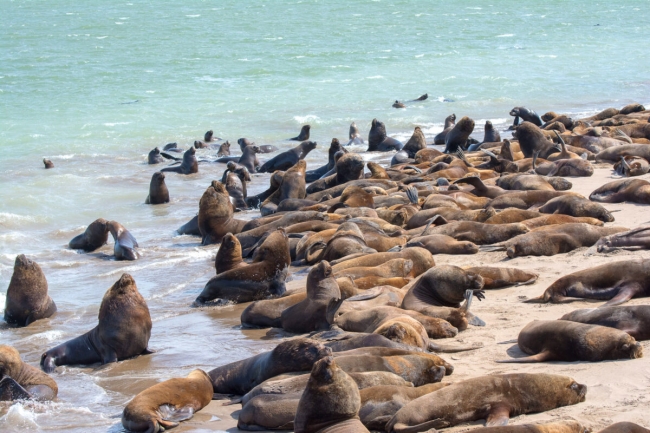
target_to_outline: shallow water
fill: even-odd
[[[152,173],[162,167],[145,164],[150,149],[174,141],[185,148],[209,129],[233,143],[240,137],[286,149],[297,143],[285,141],[308,122],[319,147],[306,158],[310,169],[323,165],[332,136],[344,141],[353,120],[365,135],[373,118],[385,121],[389,134],[405,141],[418,124],[430,139],[442,129],[443,119],[451,112],[476,119],[475,137],[481,140],[484,121],[490,119],[502,132],[512,120],[507,114],[514,105],[527,105],[541,114],[549,110],[580,115],[631,102],[650,103],[645,35],[650,31],[650,12],[636,1],[596,4],[588,1],[564,2],[463,2],[461,7],[414,1],[205,2],[156,4],[55,1],[45,3],[16,0],[0,3],[0,298],[1,309],[16,255],[23,252],[42,266],[59,311],[56,316],[22,329],[0,329],[0,342],[16,346],[26,361],[36,366],[42,352],[94,327],[102,295],[125,272],[132,274],[149,306],[154,324],[150,346],[156,354],[102,367],[59,367],[54,375],[60,388],[58,401],[46,404],[0,405],[0,431],[120,431],[119,414],[132,395],[161,379],[183,376],[194,367],[209,369],[266,350],[277,343],[265,331],[239,329],[241,306],[194,310],[188,307],[214,273],[213,258],[218,246],[200,247],[199,239],[174,233],[198,211],[198,200],[212,179],[221,178],[222,164],[201,164],[199,174],[166,176],[172,203],[156,206],[143,205]],[[66,249],[67,242],[98,217],[120,221],[141,244],[142,260],[125,263],[112,260],[112,242],[90,255]],[[428,92],[430,98],[399,111],[390,107],[394,99],[409,100]],[[252,194],[266,188],[268,175],[257,175],[249,189]],[[40,159],[49,157],[57,167],[45,171]],[[201,150],[197,155],[210,158],[215,151]],[[259,212],[247,212],[243,218],[251,218]]]

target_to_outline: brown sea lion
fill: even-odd
[[[216,299],[219,304],[225,300],[237,303],[248,302],[276,295],[280,295],[285,292],[285,281],[291,260],[287,235],[282,229],[277,229],[270,234],[256,251],[252,261],[248,266],[232,269],[219,274],[209,280],[201,293],[196,299],[195,303],[200,305]]]
[[[312,141],[304,141],[294,148],[279,154],[269,160],[258,169],[258,172],[263,173],[271,173],[278,170],[288,170],[299,161],[304,159],[307,155],[310,152],[317,147],[317,143]]]
[[[258,145],[259,153],[270,153],[275,152],[279,150],[276,146],[272,145]],[[256,145],[252,142],[246,138],[240,138],[236,141],[240,145],[240,149],[244,152],[245,147]]]
[[[538,152],[539,157],[546,159],[550,155],[557,152],[556,144],[549,140],[548,140],[540,128],[534,124],[529,122],[524,122],[516,128],[516,137],[519,141],[519,145],[522,152],[526,158],[532,158],[535,153]]]
[[[554,176],[577,177],[589,177],[593,175],[594,171],[593,165],[587,160],[581,158],[575,159],[562,159],[555,162],[546,162],[538,165],[536,155],[533,159],[532,169],[539,175]]]
[[[358,128],[355,122],[352,122],[349,128],[349,134],[348,132],[349,142],[345,145],[347,146],[353,144],[362,144],[366,141],[362,138]]]
[[[347,268],[335,274],[337,278],[342,277],[349,277],[354,280],[369,277],[392,278],[406,278],[411,272],[413,267],[413,263],[411,260],[398,258],[399,259],[392,259],[380,265],[365,267],[353,267]]]
[[[230,156],[230,145],[229,141],[226,141],[220,145],[217,154],[218,157],[226,156]]]
[[[590,194],[589,199],[593,201],[608,203],[612,203],[629,202],[641,204],[650,204],[650,182],[640,179],[624,179],[610,182],[598,188]]]
[[[529,228],[520,223],[502,224],[496,225],[470,221],[455,221],[440,226],[430,227],[419,236],[425,236],[435,234],[441,234],[450,236],[460,241],[468,241],[478,245],[493,244],[499,242],[506,241],[522,234],[529,232]]]
[[[487,120],[485,124],[484,130],[484,134],[483,143],[492,143],[501,142],[501,137],[499,132],[494,127],[491,121]]]
[[[86,364],[115,362],[142,354],[148,354],[153,353],[146,348],[151,334],[152,322],[146,302],[138,290],[134,280],[130,275],[125,273],[105,294],[101,303],[98,316],[99,323],[96,327],[84,334],[55,347],[42,354],[40,364],[43,370],[50,373],[58,366],[65,365]]]
[[[54,165],[52,161],[48,159],[44,158],[43,160],[44,166],[45,169],[49,169],[54,168]]]
[[[341,156],[335,163],[336,173],[318,180],[309,185],[306,190],[307,194],[312,194],[330,189],[336,186],[343,186],[342,191],[350,185],[346,185],[347,182],[359,179],[363,177],[363,171],[364,163],[363,159],[360,155],[353,153],[348,153]],[[312,199],[316,199],[314,196]]]
[[[20,399],[53,400],[57,395],[58,391],[58,387],[56,383],[51,377],[40,370],[25,363],[21,360],[19,352],[15,348],[5,345],[0,345],[0,401],[10,401]]]
[[[203,245],[207,245],[220,242],[226,233],[230,233],[237,234],[241,232],[246,221],[241,221],[233,218],[234,212],[234,208],[225,185],[217,181],[212,181],[211,185],[206,189],[201,198],[199,203],[198,226],[201,233]]]
[[[229,270],[248,266],[248,264],[243,261],[241,245],[236,237],[231,233],[227,233],[223,238],[215,258],[215,265],[216,273],[219,274]]]
[[[22,254],[16,256],[14,269],[6,295],[6,303],[4,309],[4,319],[8,324],[21,327],[26,326],[37,320],[51,317],[57,310],[56,305],[48,294],[48,284],[46,278],[38,264]]]
[[[514,425],[490,427],[486,427],[475,429],[476,433],[591,433],[590,429],[586,428],[576,421],[562,421],[558,422],[545,424],[530,424]]]
[[[607,427],[599,432],[597,433],[646,433],[650,432],[650,430],[636,424],[629,422],[618,422]]]
[[[558,361],[585,361],[596,362],[605,360],[626,359],[634,359],[642,357],[642,347],[635,339],[625,332],[613,328],[597,325],[586,324],[562,320],[536,320],[526,325],[520,332],[518,338],[518,346],[522,351],[530,356],[499,361],[508,363]]]
[[[368,152],[375,151],[380,151],[382,152],[394,150],[400,151],[403,146],[401,142],[393,138],[387,136],[386,129],[384,123],[377,120],[378,119],[373,119],[371,125],[368,137]]]
[[[496,209],[516,208],[523,209],[528,209],[534,206],[542,206],[551,199],[565,195],[572,195],[576,196],[578,194],[561,191],[531,190],[527,190],[525,191],[515,191],[511,193],[500,196],[490,202],[490,206]]]
[[[601,306],[612,306],[621,304],[635,297],[645,297],[650,296],[650,259],[628,260],[618,261],[590,268],[564,276],[557,280],[545,290],[544,294],[538,298],[531,299],[525,302],[558,303],[569,302],[581,299],[609,300]]]
[[[443,130],[434,137],[434,144],[439,145],[445,144],[445,140],[446,136],[449,132],[454,127],[456,119],[456,114],[451,114],[445,118],[445,122],[444,125]]]
[[[285,171],[278,189],[265,200],[261,206],[261,214],[265,216],[276,211],[278,204],[287,199],[304,199],[306,194],[305,189],[305,185],[306,161],[300,159],[297,163]]]
[[[271,351],[262,353],[246,359],[218,367],[208,372],[212,382],[214,393],[244,395],[256,386],[270,378],[284,373],[310,370],[314,363],[323,357],[330,356],[332,351],[319,342],[304,338],[296,338],[280,343]]]
[[[387,433],[422,432],[433,428],[437,429],[454,426],[462,423],[485,419],[487,427],[507,425],[509,418],[523,414],[547,411],[559,407],[576,404],[585,400],[587,387],[576,382],[569,377],[556,375],[519,373],[515,374],[492,375],[475,378],[456,383],[414,400],[398,411],[388,423],[386,429]]]
[[[100,218],[91,223],[86,229],[84,233],[73,238],[68,244],[70,249],[82,249],[87,252],[91,252],[106,244],[108,237],[107,220]]]
[[[650,171],[650,163],[645,159],[640,157],[630,156],[621,157],[621,160],[614,165],[615,172],[621,175],[628,177],[640,176],[646,174]]]
[[[137,260],[141,255],[134,249],[139,247],[137,241],[131,233],[126,228],[116,221],[109,221],[106,225],[107,229],[112,235],[114,242],[114,255],[116,260]]]
[[[416,126],[412,135],[403,148],[396,153],[391,160],[391,166],[394,165],[407,162],[410,160],[414,159],[418,151],[422,150],[427,148],[425,136],[420,127]]]
[[[195,413],[209,404],[212,400],[213,392],[210,378],[202,369],[195,369],[185,378],[173,378],[146,389],[135,396],[125,407],[122,414],[122,424],[126,430],[137,432],[160,432],[178,426],[180,421],[191,419]]]
[[[593,309],[580,309],[564,315],[558,320],[565,320],[587,324],[605,326],[621,330],[629,334],[637,341],[650,340],[650,306],[646,305],[636,305],[634,306],[622,306],[604,307]]]
[[[196,151],[194,147],[191,147],[184,153],[181,164],[178,166],[162,168],[161,172],[174,172],[187,175],[195,173],[198,173],[198,162],[195,155]]]
[[[372,254],[347,260],[341,261],[333,265],[332,268],[335,274],[339,273],[345,269],[355,267],[361,267],[378,266],[390,260],[399,258],[411,260],[413,263],[413,267],[409,276],[413,277],[422,274],[431,267],[435,266],[435,262],[431,253],[426,249],[418,247],[405,248],[398,252],[391,252]]]
[[[363,234],[357,225],[351,222],[345,222],[339,226],[337,230],[327,242],[314,244],[306,253],[305,258],[307,264],[313,264],[323,260],[331,261],[343,258],[347,256],[368,253],[368,254],[378,252],[374,249],[369,247],[366,242]]]
[[[289,139],[289,140],[298,141],[302,141],[309,140],[310,134],[310,130],[311,126],[307,124],[308,125],[303,125],[300,132],[298,136]]]
[[[282,327],[281,315],[283,311],[306,299],[307,293],[301,292],[291,294],[287,292],[281,297],[270,299],[265,299],[253,302],[245,308],[240,317],[242,327],[249,328],[267,328],[271,327],[278,328]]]
[[[623,249],[632,250],[650,249],[650,225],[646,224],[630,230],[603,237],[594,245],[599,253],[604,253],[612,251],[619,248]]]
[[[444,153],[455,153],[459,149],[466,149],[469,137],[474,130],[475,122],[467,116],[463,116],[446,135],[445,140],[445,148]]]
[[[245,147],[242,152],[242,155],[237,162],[239,164],[245,167],[251,173],[257,173],[260,166],[260,163],[257,157],[257,154],[262,153],[260,147],[254,145],[250,145]]]
[[[484,298],[483,286],[484,284],[483,279],[480,275],[470,271],[464,270],[460,267],[448,265],[440,265],[426,271],[418,281],[410,288],[403,301],[403,308],[411,308],[406,306],[410,304],[411,299],[423,302],[429,305],[459,308],[462,302],[465,298],[466,291],[470,290],[479,300]]]
[[[169,192],[164,180],[165,176],[162,172],[157,172],[153,174],[150,184],[149,193],[145,201],[145,204],[158,204],[167,203],[170,201],[169,196]]]
[[[540,213],[541,212],[522,209],[514,208],[507,208],[502,210],[495,215],[491,217],[484,222],[487,224],[499,224],[521,222],[531,219],[536,218],[544,215]]]
[[[535,273],[529,272],[515,268],[509,268],[485,266],[478,266],[476,267],[468,267],[464,269],[468,272],[475,273],[482,277],[484,283],[483,290],[487,290],[496,289],[513,285],[517,286],[522,285],[532,284],[537,281],[539,275]]]
[[[314,181],[319,179],[327,174],[330,170],[334,169],[336,161],[335,158],[335,154],[340,151],[343,151],[341,144],[337,138],[333,138],[330,144],[328,151],[328,163],[316,169],[307,171],[306,174],[306,182],[310,183]]]
[[[539,208],[539,212],[546,214],[552,214],[557,213],[577,217],[589,217],[596,218],[604,222],[613,222],[614,218],[612,214],[601,205],[593,202],[582,197],[570,195],[565,195],[551,199]],[[650,183],[648,183],[648,195],[649,199],[648,203],[650,203]]]
[[[542,176],[529,174],[528,173],[520,174],[515,173],[515,174],[502,175],[496,182],[497,186],[503,189],[510,190],[526,191],[529,190],[538,190],[555,191],[555,188],[548,181],[548,179]]]
[[[617,163],[622,157],[629,156],[635,156],[643,158],[650,161],[650,144],[623,144],[621,145],[607,148],[596,154],[595,161],[598,162],[602,162]]]
[[[440,208],[435,208],[420,210],[411,217],[406,225],[406,229],[414,229],[426,226],[433,217],[438,216],[442,217],[447,221],[464,221],[483,222],[496,214],[495,210],[489,206],[487,209],[469,210],[459,210],[449,207],[442,207]]]

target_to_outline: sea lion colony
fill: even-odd
[[[227,164],[221,181],[212,181],[199,201],[197,214],[178,233],[199,236],[202,244],[220,243],[213,276],[193,304],[197,307],[252,301],[240,316],[243,326],[276,327],[300,335],[282,342],[273,350],[208,371],[194,370],[185,378],[172,379],[142,391],[124,409],[121,422],[128,430],[155,432],[176,426],[217,398],[243,405],[238,427],[245,430],[290,429],[300,432],[427,431],[485,419],[488,431],[584,432],[589,430],[574,420],[507,426],[509,417],[585,402],[588,387],[566,376],[540,373],[486,375],[460,381],[448,381],[454,365],[436,354],[486,349],[487,344],[442,343],[440,339],[461,336],[474,326],[490,326],[472,312],[471,303],[499,296],[495,288],[534,283],[539,275],[516,268],[485,266],[467,267],[435,264],[435,254],[466,255],[482,252],[509,257],[550,256],[589,246],[591,254],[621,249],[650,249],[648,226],[622,227],[610,224],[616,217],[598,203],[627,202],[650,205],[650,182],[623,178],[598,187],[588,199],[573,191],[569,177],[592,176],[594,163],[609,163],[623,177],[646,174],[650,165],[650,111],[636,103],[577,120],[551,112],[540,116],[525,107],[514,107],[513,139],[503,139],[488,121],[482,143],[470,138],[475,123],[470,117],[450,115],[434,142],[445,147],[443,152],[432,147],[418,126],[406,145],[387,135],[385,125],[374,118],[368,137],[368,151],[396,151],[389,166],[370,161],[364,174],[364,159],[333,138],[327,163],[308,172],[304,157],[316,147],[307,124],[294,139],[302,143],[260,165],[257,154],[276,151],[275,146],[258,146],[241,137],[242,156],[230,156],[230,146],[197,142],[178,158],[169,152],[182,152],[174,142],[148,153],[149,165],[172,159],[178,164],[154,173],[146,203],[152,205],[170,202],[164,172],[188,175],[200,171],[195,148],[219,150],[217,162]],[[516,344],[524,354],[501,362],[595,361],[642,358],[641,340],[650,339],[650,305],[621,306],[631,298],[650,297],[650,259],[634,258],[562,275],[538,297],[525,300],[530,303],[563,303],[579,299],[606,301],[601,308],[574,311],[554,321],[533,321],[521,330]],[[151,352],[147,347],[153,324],[147,307],[132,277],[125,273],[105,294],[95,329],[43,353],[40,367],[51,374],[57,366],[115,362]],[[57,312],[47,290],[47,281],[39,265],[20,254],[6,295],[5,322],[23,327]],[[16,349],[0,345],[0,400],[56,399],[57,387],[52,377],[22,362]],[[116,260],[138,260],[138,242],[120,223],[99,218],[68,244],[70,248],[91,252],[102,246],[112,233]],[[269,172],[269,188],[256,196],[246,195],[251,174]],[[290,273],[308,273],[302,289],[286,291]],[[236,219],[236,210],[259,207],[263,216],[252,220]],[[649,431],[632,423],[618,423],[606,428],[606,432]],[[348,145],[364,143],[355,124],[351,125]],[[221,141],[208,130],[204,142]]]

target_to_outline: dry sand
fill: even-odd
[[[588,386],[586,401],[577,405],[557,409],[540,414],[524,415],[511,419],[510,424],[536,423],[575,419],[596,432],[613,422],[630,421],[650,428],[650,341],[642,343],[646,357],[635,360],[624,360],[593,363],[583,362],[566,363],[562,362],[527,364],[497,364],[495,360],[524,355],[512,341],[516,339],[520,329],[534,319],[554,320],[575,309],[595,307],[603,303],[585,301],[566,304],[524,304],[521,299],[540,296],[548,286],[561,276],[601,264],[641,257],[650,258],[650,251],[586,255],[587,247],[572,252],[549,257],[521,257],[509,260],[504,251],[461,256],[435,255],[436,263],[463,266],[485,265],[514,267],[538,273],[540,277],[535,284],[486,292],[486,299],[472,304],[472,311],[487,323],[486,327],[471,327],[460,334],[455,340],[466,343],[483,342],[484,348],[470,352],[441,355],[456,367],[453,374],[444,381],[455,382],[482,375],[521,372],[561,374],[571,376],[577,381]],[[236,417],[242,405],[222,406],[223,401],[213,401],[209,406],[198,412],[192,420],[183,423],[175,431],[208,432],[221,431],[238,432]],[[614,212],[616,221],[607,225],[632,228],[650,220],[650,206],[622,203],[603,205]],[[574,191],[587,197],[596,188],[614,179],[610,165],[600,164],[591,178],[570,178]],[[237,306],[228,315],[228,324],[239,325],[239,314],[245,306]],[[456,432],[464,431],[484,425],[482,421],[445,430]],[[267,331],[244,331],[245,338],[265,336]],[[290,283],[289,287],[304,285],[304,275],[296,275],[297,279]],[[648,298],[632,299],[627,305],[648,304]],[[650,181],[650,175],[639,177]]]

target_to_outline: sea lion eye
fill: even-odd
[[[621,350],[626,351],[628,351],[630,349],[630,345],[626,343],[621,346]]]
[[[575,382],[573,382],[570,386],[570,387],[572,390],[577,391],[579,387],[577,383]]]

